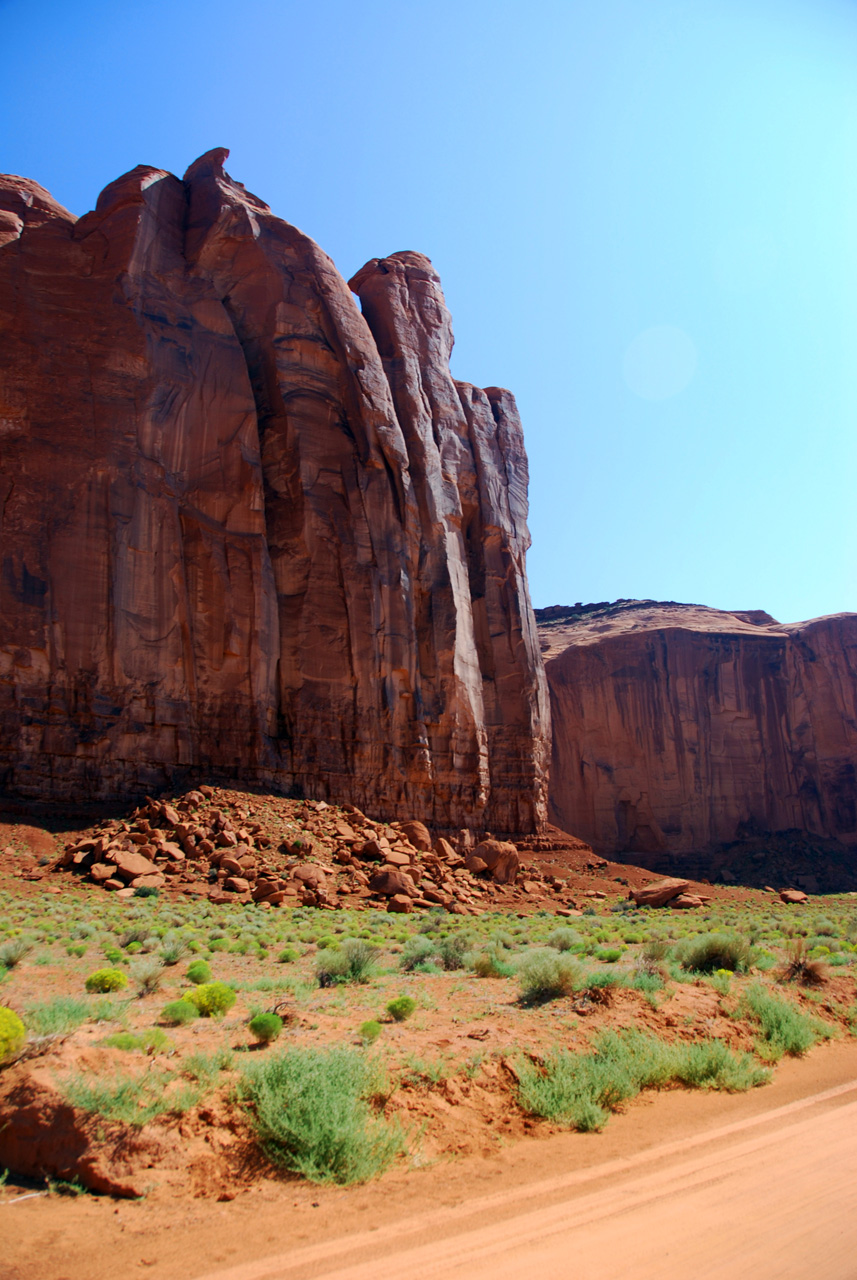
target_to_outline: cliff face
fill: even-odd
[[[649,602],[623,602],[590,610],[540,610],[539,627],[551,697],[553,728],[551,820],[583,837],[601,852],[684,853],[769,833],[794,830],[857,845],[857,614],[842,614],[784,627],[762,612],[732,614],[699,607]]]
[[[325,253],[222,171],[226,151],[214,151],[193,164],[183,179],[142,165],[105,189],[92,212],[77,221],[32,181],[0,178],[0,512],[0,776],[4,785],[31,795],[118,795],[148,790],[210,770],[437,824],[529,832],[545,818],[548,727],[547,695],[525,578],[527,469],[520,423],[510,393],[452,382],[447,365],[453,337],[439,282],[428,259],[409,252],[369,263],[355,278],[365,316]]]

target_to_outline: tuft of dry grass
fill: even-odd
[[[827,981],[827,967],[821,960],[810,957],[806,938],[797,938],[788,945],[786,962],[779,975],[780,982],[795,982],[807,986],[819,986]]]

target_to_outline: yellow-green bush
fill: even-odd
[[[123,989],[128,985],[128,978],[121,970],[104,968],[96,971],[89,975],[85,981],[86,990],[90,992],[106,993]]]
[[[202,1016],[219,1016],[225,1013],[235,1003],[236,993],[232,988],[223,982],[216,981],[209,983],[204,983],[185,993],[182,999],[194,1005]]]
[[[19,1050],[24,1043],[26,1036],[24,1024],[15,1012],[8,1007],[0,1006],[0,1062],[5,1061]]]

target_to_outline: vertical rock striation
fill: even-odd
[[[319,246],[227,177],[222,149],[197,160],[182,180],[141,165],[104,190],[93,212],[77,221],[34,182],[0,178],[0,775],[5,786],[33,795],[127,795],[209,771],[356,803],[385,816],[418,816],[439,826],[531,831],[545,819],[548,728],[546,689],[525,575],[527,470],[520,424],[511,394],[457,383],[450,378],[451,327],[436,274],[425,257],[408,253],[370,262],[355,278],[365,315]]]
[[[413,593],[423,704],[432,735],[438,782],[446,791],[461,772],[478,778],[486,799],[491,796],[489,825],[508,831],[531,829],[536,817],[532,800],[547,772],[546,695],[536,630],[526,584],[525,555],[530,543],[527,527],[527,466],[520,421],[512,394],[497,388],[480,389],[453,379],[448,368],[453,342],[451,322],[435,270],[424,255],[405,252],[370,261],[350,282],[372,332],[404,434],[419,524],[418,562]],[[502,790],[491,779],[503,778]]]
[[[772,833],[796,831],[857,846],[857,614],[840,614],[784,627],[760,611],[730,613],[694,606],[638,601],[590,610],[541,610],[539,626],[552,702],[553,748],[551,787],[551,819],[606,853],[692,853]]]

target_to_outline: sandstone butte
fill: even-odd
[[[224,173],[222,148],[195,161],[183,178],[141,165],[103,190],[93,211],[76,220],[34,181],[0,178],[0,494],[2,565],[0,612],[0,785],[28,796],[95,799],[146,793],[211,774],[363,807],[379,816],[508,833],[535,831],[545,820],[550,713],[525,571],[528,472],[520,420],[510,392],[453,381],[448,367],[453,333],[437,274],[426,256],[408,251],[369,261],[351,281],[363,310],[321,248]]]
[[[599,853],[674,854],[701,851],[771,833],[795,831],[835,840],[847,850],[857,845],[857,614],[840,614],[786,626],[760,611],[730,613],[698,606],[625,600],[612,605],[537,610],[551,700],[553,733],[550,803],[553,822],[589,842]]]

